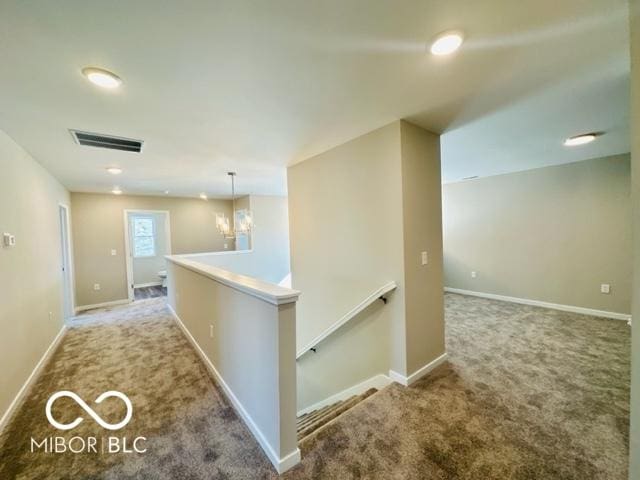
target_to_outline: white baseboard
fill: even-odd
[[[162,281],[158,281],[156,282],[152,282],[140,284],[134,284],[134,289],[137,288],[143,288],[156,286],[160,286],[162,285]]]
[[[387,375],[379,374],[329,397],[323,400],[313,404],[297,412],[298,417],[313,411],[349,398],[355,395],[359,395],[365,392],[371,388],[375,388],[380,390],[393,382]]]
[[[83,311],[95,309],[126,304],[130,303],[130,299],[122,299],[118,300],[89,305],[77,306],[75,309],[76,314]]]
[[[167,304],[176,322],[188,340],[193,346],[207,368],[212,374],[239,415],[248,427],[264,451],[276,470],[279,474],[286,471],[299,463],[301,459],[301,454],[298,448],[281,458],[276,453],[250,415],[228,385],[181,320],[171,305]]]
[[[64,336],[67,330],[67,326],[63,325],[62,327],[46,350],[25,382],[22,386],[5,412],[0,419],[0,435],[8,424],[16,409],[21,403],[31,386],[34,384],[43,368],[57,348]]]
[[[448,287],[445,287],[445,292],[461,294],[502,301],[540,307],[592,316],[626,321],[631,325],[631,315],[627,314],[599,310],[575,306],[565,305],[541,301],[501,295],[467,290]]]
[[[409,386],[427,374],[435,368],[447,360],[447,354],[446,352],[441,355],[432,361],[422,367],[415,372],[408,376],[405,376],[399,373],[392,370],[389,371],[389,375],[390,379],[397,383],[405,386]]]

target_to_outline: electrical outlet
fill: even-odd
[[[213,338],[214,336],[214,328],[213,324],[210,324],[209,335],[210,333],[210,338]]]
[[[53,312],[50,311],[49,314],[49,321],[51,322],[53,319]]]
[[[95,291],[99,291],[100,289],[100,284],[97,283],[93,285],[95,286],[93,287]]]
[[[476,278],[477,276],[477,275],[476,271],[472,271],[471,274],[471,278]]]
[[[111,251],[111,255],[114,256],[116,256],[117,252],[115,249],[112,249]]]
[[[421,252],[421,263],[423,266],[428,264],[428,254],[426,251],[422,251],[424,252]]]
[[[15,246],[15,236],[9,233],[4,233],[3,236],[3,241],[5,246],[10,247]]]
[[[604,294],[610,294],[610,285],[608,284],[601,284],[600,289],[601,293]]]
[[[224,243],[224,249],[227,250],[228,248],[228,244],[226,243]]]

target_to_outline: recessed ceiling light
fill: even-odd
[[[120,195],[122,194],[122,190],[117,186],[115,186],[112,191],[112,193],[116,195]]]
[[[458,31],[447,31],[438,35],[432,43],[430,47],[430,51],[433,55],[440,56],[448,55],[453,53],[460,48],[464,39],[462,32]]]
[[[100,87],[110,89],[114,89],[118,87],[123,83],[120,77],[113,73],[103,69],[95,67],[86,67],[82,69],[83,76],[84,74],[89,81]]]
[[[568,138],[564,141],[564,146],[578,146],[587,144],[595,140],[598,134],[594,133],[589,133],[587,134],[583,134],[575,136]]]
[[[113,175],[117,175],[122,173],[123,171],[121,168],[117,167],[109,167],[105,170],[107,170],[107,172]]]
[[[198,196],[203,200],[207,200],[207,195],[204,193],[202,193]]]

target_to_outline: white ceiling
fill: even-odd
[[[145,0],[104,2],[4,0],[0,5],[0,126],[73,191],[109,191],[116,182],[127,193],[157,194],[169,189],[172,195],[228,194],[227,170],[237,170],[239,193],[281,194],[286,192],[286,166],[403,117],[443,135],[443,178],[451,182],[470,175],[490,175],[629,151],[628,108],[629,61],[626,0],[486,0],[481,2],[465,0],[366,0],[172,1]],[[146,147],[140,155],[76,146],[68,132],[69,128],[143,139]],[[464,29],[468,40],[454,57],[438,58],[426,54],[425,44],[438,32],[452,28]],[[116,72],[125,82],[118,91],[104,91],[87,82],[79,71],[86,66],[100,66]],[[564,137],[587,131],[607,132],[595,143],[569,151],[561,145]],[[124,175],[112,178],[103,168],[114,164],[124,168]]]

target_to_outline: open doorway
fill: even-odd
[[[65,321],[74,316],[75,312],[74,308],[72,268],[71,265],[71,256],[69,212],[69,208],[67,205],[59,204],[59,215],[60,235],[61,255],[62,295],[63,316]]]
[[[168,211],[154,210],[125,210],[124,214],[125,228],[125,249],[127,272],[128,298],[132,301],[162,296],[166,296],[166,266],[165,255],[171,254],[170,215]]]

